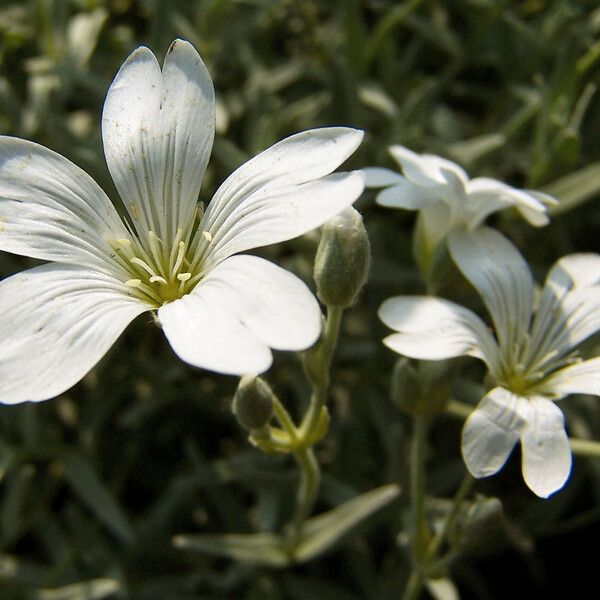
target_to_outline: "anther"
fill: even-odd
[[[149,281],[151,282],[149,283],[155,283],[157,282],[166,285],[168,285],[168,283],[166,279],[161,276],[157,275],[150,277]]]
[[[181,273],[177,275],[177,278],[180,282],[179,288],[179,292],[180,294],[184,291],[185,285],[185,284],[191,277],[191,273]]]

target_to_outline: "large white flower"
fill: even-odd
[[[573,254],[560,259],[550,271],[534,308],[534,287],[528,265],[513,245],[499,233],[486,226],[473,231],[457,230],[449,235],[449,248],[454,261],[480,294],[492,319],[495,337],[478,316],[469,310],[449,301],[432,297],[396,297],[385,301],[378,312],[384,323],[398,332],[386,338],[383,343],[400,354],[419,359],[439,360],[462,355],[474,356],[484,361],[496,386],[488,392],[466,421],[462,435],[462,451],[467,467],[476,478],[495,474],[504,465],[516,443],[521,441],[523,476],[528,486],[539,496],[546,497],[561,488],[569,477],[571,466],[571,454],[562,412],[554,402],[571,393],[587,393],[600,395],[600,357],[582,361],[575,354],[576,346],[600,329],[600,256],[593,254]]]
[[[461,227],[473,229],[481,225],[488,216],[497,211],[511,206],[515,207],[531,225],[540,226],[547,224],[546,206],[556,204],[556,200],[550,196],[537,191],[516,189],[499,181],[484,177],[470,179],[467,173],[457,164],[441,157],[427,154],[420,155],[403,146],[397,145],[389,147],[389,152],[402,168],[403,176],[389,169],[376,167],[365,169],[367,187],[384,188],[376,197],[376,202],[382,206],[419,211],[418,236],[424,252],[430,255],[451,230]]]
[[[320,334],[320,313],[315,299],[301,280],[263,259],[237,253],[290,239],[319,226],[353,202],[362,193],[364,176],[359,172],[330,174],[358,147],[363,133],[349,128],[326,128],[303,132],[283,140],[237,169],[219,188],[204,215],[197,204],[201,181],[209,158],[214,135],[215,104],[212,81],[200,57],[190,44],[177,39],[168,51],[162,70],[150,49],[139,47],[123,64],[109,90],[104,107],[102,125],[104,149],[109,170],[130,217],[124,223],[105,194],[87,174],[61,156],[35,143],[8,137],[0,137],[0,249],[51,262],[5,279],[0,284],[0,402],[11,403],[48,399],[68,389],[96,364],[125,328],[139,313],[154,311],[175,353],[192,365],[230,374],[259,373],[271,366],[271,349],[298,350],[310,346]]]

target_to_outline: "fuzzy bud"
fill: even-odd
[[[420,361],[414,364],[408,359],[404,357],[398,360],[393,370],[391,384],[391,397],[400,410],[413,415],[431,416],[443,411],[447,402],[449,393],[449,375],[450,365],[435,361]]]
[[[477,550],[483,543],[488,542],[501,531],[504,521],[503,506],[498,498],[479,496],[459,518],[454,529],[449,536],[451,543],[461,552],[466,553]]]
[[[362,288],[367,278],[370,264],[370,242],[360,214],[350,206],[325,224],[322,229],[321,239],[315,259],[314,274],[319,299],[327,306],[347,307],[351,305]]]
[[[251,431],[258,430],[262,428],[268,424],[271,418],[273,409],[272,402],[273,393],[270,387],[264,380],[259,377],[251,376],[243,376],[240,381],[232,402],[232,410],[239,424],[244,428]]]

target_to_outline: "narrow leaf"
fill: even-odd
[[[566,212],[573,209],[600,192],[600,161],[589,165],[576,172],[563,177],[545,187],[543,191],[553,196],[559,200],[559,205],[549,207],[548,212],[552,217]]]
[[[462,164],[471,164],[482,157],[498,149],[504,145],[506,141],[506,137],[500,133],[494,133],[479,136],[458,142],[453,143],[449,148],[452,157]]]
[[[244,562],[274,567],[286,567],[289,563],[289,556],[286,550],[284,541],[280,536],[270,533],[258,533],[256,534],[232,534],[214,535],[210,534],[182,535],[176,536],[173,540],[173,544],[178,548],[196,551],[216,556],[225,557]]]
[[[114,594],[120,590],[120,585],[116,580],[103,578],[82,582],[58,588],[39,590],[35,596],[36,600],[101,600],[109,596]]]
[[[109,491],[96,473],[92,464],[82,454],[71,452],[64,457],[64,476],[66,480],[97,517],[102,522],[117,536],[127,543],[133,540],[134,533],[128,519]]]
[[[346,502],[327,512],[307,520],[303,527],[300,539],[294,551],[294,559],[298,562],[304,562],[312,559],[324,552],[337,542],[354,527],[378,510],[389,503],[397,497],[400,491],[398,486],[393,484],[377,488]]]

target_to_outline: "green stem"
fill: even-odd
[[[320,469],[312,448],[304,448],[294,454],[300,470],[300,482],[297,494],[296,508],[293,520],[294,533],[298,535],[302,527],[303,523],[310,514],[314,505],[319,487],[321,478]]]
[[[426,548],[428,533],[425,510],[425,456],[427,425],[427,418],[417,414],[413,419],[413,431],[410,452],[410,489],[412,512],[411,550],[413,563],[417,565],[422,563]],[[418,569],[413,568],[402,600],[417,600],[422,587],[422,579]]]
[[[431,560],[437,556],[455,520],[458,515],[463,502],[471,490],[474,480],[470,473],[466,473],[454,497],[452,509],[448,512],[444,521],[440,529],[436,532],[427,549],[426,556],[427,560]]]
[[[326,402],[329,383],[329,373],[333,354],[337,341],[343,312],[343,308],[329,305],[322,344],[320,351],[320,357],[321,375],[319,383],[313,382],[313,389],[309,407],[303,421],[301,428],[305,436],[312,431],[317,425],[320,418],[321,412]]]
[[[474,481],[473,477],[468,472],[463,479],[454,497],[452,508],[447,514],[441,527],[436,533],[429,543],[423,556],[422,561],[418,561],[417,565],[411,572],[403,598],[403,600],[417,600],[421,594],[424,583],[424,578],[423,571],[436,560],[448,533],[452,526],[460,511],[461,506],[470,491]]]
[[[428,533],[425,511],[425,457],[427,426],[427,418],[418,414],[413,420],[413,432],[410,453],[410,487],[412,510],[412,538],[411,542],[413,558],[416,563],[421,562],[426,548]]]
[[[294,540],[299,536],[303,524],[312,511],[317,495],[321,479],[320,467],[311,446],[306,444],[315,430],[320,424],[322,412],[326,402],[329,383],[329,374],[333,353],[337,342],[343,311],[343,307],[329,306],[322,343],[320,349],[319,364],[321,372],[317,382],[312,382],[313,387],[309,407],[300,427],[296,430],[300,448],[293,454],[300,470],[300,482],[296,502],[296,508],[292,522]]]
[[[569,441],[573,454],[580,456],[594,458],[600,458],[600,442],[593,440],[574,438],[570,438]],[[467,403],[451,399],[446,406],[446,412],[451,415],[461,419],[466,419],[475,408]]]
[[[272,399],[273,405],[273,412],[276,418],[285,432],[289,435],[290,439],[297,443],[298,439],[298,431],[288,412],[275,395],[274,394]]]
[[[583,456],[595,458],[600,458],[600,442],[584,439],[570,438],[570,442],[571,448],[573,453],[579,456]]]

